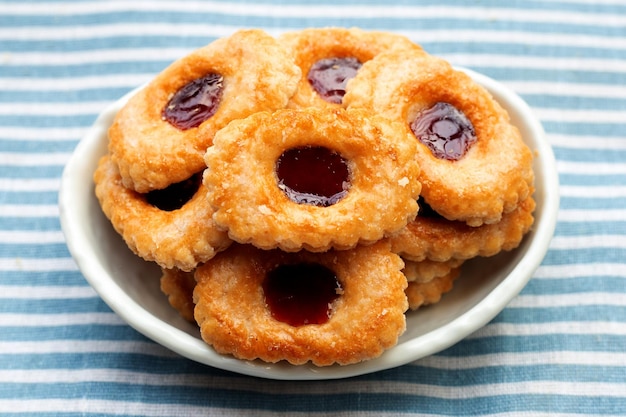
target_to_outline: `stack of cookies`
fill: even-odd
[[[426,53],[420,46],[399,35],[355,29],[327,28],[291,32],[275,38],[259,30],[245,30],[215,41],[173,63],[127,101],[109,129],[109,153],[102,158],[95,172],[96,194],[104,212],[133,253],[162,267],[161,287],[169,302],[186,319],[198,324],[202,338],[218,352],[242,359],[317,365],[350,364],[377,357],[394,345],[405,329],[407,312],[438,301],[460,275],[463,261],[479,256],[487,257],[517,247],[534,222],[532,154],[504,110],[486,90],[445,61]]]

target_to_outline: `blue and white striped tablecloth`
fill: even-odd
[[[0,415],[141,415],[150,416],[193,415],[248,416],[299,415],[376,416],[409,415],[445,416],[626,415],[626,3],[622,0],[403,1],[371,0],[296,0],[162,1],[0,0]],[[556,154],[561,185],[561,204],[555,236],[545,259],[523,292],[494,320],[462,342],[438,354],[395,369],[344,380],[309,382],[286,382],[262,380],[221,371],[184,359],[138,334],[111,311],[86,282],[70,256],[60,228],[57,197],[62,169],[77,143],[103,108],[189,51],[243,27],[262,28],[275,35],[285,30],[332,25],[394,31],[407,35],[431,53],[490,76],[515,90],[527,101],[541,121]]]

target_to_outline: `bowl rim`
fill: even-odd
[[[59,209],[61,226],[68,248],[78,267],[88,282],[108,306],[135,330],[171,350],[187,358],[213,367],[246,375],[279,380],[319,380],[351,377],[397,367],[436,353],[460,341],[492,320],[526,285],[544,258],[555,230],[559,205],[559,183],[555,157],[541,124],[525,101],[505,85],[486,76],[466,68],[457,67],[487,89],[509,112],[514,111],[522,118],[538,156],[535,160],[542,172],[541,197],[542,209],[533,226],[533,238],[525,253],[506,277],[485,297],[464,313],[442,326],[396,345],[375,359],[347,366],[317,367],[309,364],[305,365],[274,364],[257,361],[245,361],[217,353],[203,341],[160,319],[142,307],[121,288],[108,274],[99,258],[95,256],[79,220],[83,216],[89,219],[88,205],[80,198],[93,196],[93,182],[90,176],[86,179],[84,173],[94,174],[94,157],[106,153],[106,141],[102,141],[114,116],[124,103],[141,87],[129,92],[104,110],[77,145],[63,171],[59,193]]]

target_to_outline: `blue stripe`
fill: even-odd
[[[0,166],[0,177],[19,179],[25,179],[29,178],[35,180],[39,178],[45,179],[56,178],[60,178],[64,167],[63,165],[50,165],[48,166]]]
[[[64,140],[60,141],[48,140],[31,140],[9,139],[0,139],[0,152],[31,152],[35,153],[46,152],[54,152],[69,153],[74,150],[79,140]]]
[[[441,356],[462,358],[471,355],[480,355],[498,353],[537,352],[549,352],[554,350],[565,351],[592,352],[608,352],[623,353],[626,340],[626,336],[612,335],[588,335],[566,334],[545,334],[547,335],[482,337],[469,339],[440,353]],[[558,321],[556,317],[550,321]]]
[[[592,414],[611,413],[626,408],[626,399],[600,396],[579,396],[563,394],[557,396],[534,394],[513,394],[489,395],[471,398],[447,399],[420,394],[368,393],[365,399],[362,393],[311,394],[275,393],[267,394],[262,392],[243,390],[232,390],[216,388],[168,386],[151,386],[151,390],[145,390],[141,385],[120,383],[100,382],[86,382],[81,384],[83,390],[75,390],[73,384],[64,383],[46,384],[12,384],[11,394],[15,397],[26,399],[43,399],[64,398],[78,400],[84,397],[84,391],[89,392],[92,399],[113,400],[130,400],[141,397],[146,403],[159,404],[177,403],[183,399],[185,404],[192,406],[204,406],[246,409],[254,406],[255,409],[278,412],[309,412],[328,413],[352,410],[357,411],[418,412],[427,414],[443,410],[463,410],[463,415],[478,415],[520,411],[586,413]],[[282,384],[285,389],[289,382],[264,382],[265,386],[273,385],[278,390]],[[6,384],[0,384],[0,399],[8,392]]]
[[[31,326],[9,327],[0,327],[0,341],[39,341],[58,340],[61,334],[63,340],[71,341],[101,340],[114,341],[125,341],[146,340],[144,336],[125,324],[113,325],[90,324],[88,325],[54,326],[43,327]]]
[[[569,209],[587,209],[591,210],[596,209],[622,209],[626,207],[626,197],[604,198],[591,199],[587,197],[561,197],[561,207]]]
[[[0,217],[0,230],[9,231],[60,231],[61,229],[58,217],[50,217],[41,216],[37,217]]]
[[[622,248],[586,248],[582,249],[573,249],[557,250],[553,249],[544,260],[543,265],[553,265],[582,264],[587,263],[592,259],[603,260],[603,262],[610,262],[623,263],[626,258],[626,249]]]
[[[110,308],[98,297],[94,296],[93,298],[65,299],[21,299],[17,300],[7,299],[3,299],[0,305],[0,313],[14,313],[21,314],[26,311],[32,314],[52,314],[75,313],[90,313],[111,312]]]
[[[0,196],[0,204],[31,204],[35,205],[40,204],[57,204],[58,200],[58,192],[52,191],[22,192],[24,191],[16,192],[11,191],[7,192],[3,192]]]
[[[22,244],[0,243],[0,252],[5,258],[14,257],[22,259],[26,262],[30,259],[47,258],[70,258],[71,256],[65,243],[43,244],[29,243],[31,244]]]
[[[6,90],[0,93],[0,102],[50,103],[58,104],[75,103],[93,101],[115,101],[129,91],[133,86],[125,88],[91,88],[79,89],[68,91],[42,91]]]
[[[574,294],[580,294],[588,292],[603,292],[612,293],[617,295],[626,294],[626,283],[624,277],[606,276],[595,276],[591,277],[585,277],[550,279],[544,278],[531,280],[521,293],[523,295],[551,295]]]
[[[9,286],[22,285],[27,282],[29,286],[53,286],[57,287],[62,286],[82,286],[87,285],[85,279],[81,273],[77,271],[65,271],[61,272],[41,271],[20,271],[17,273],[14,271],[0,271],[0,284]]]

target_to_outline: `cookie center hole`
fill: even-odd
[[[202,173],[198,173],[181,182],[172,184],[164,189],[151,191],[145,194],[146,201],[150,204],[164,211],[173,211],[182,208],[195,194],[199,189],[202,179]]]
[[[303,147],[286,150],[279,158],[277,162],[276,171],[279,182],[278,186],[289,199],[297,203],[326,207],[336,203],[347,195],[350,184],[350,174],[347,161],[336,152],[324,147]]]
[[[344,96],[347,82],[354,77],[362,65],[360,61],[353,57],[348,57],[344,58],[331,58],[319,60],[313,64],[308,73],[307,78],[312,87],[325,101],[336,104],[341,104]]]
[[[322,324],[328,321],[332,313],[332,304],[341,294],[342,288],[334,272],[325,266],[315,263],[282,264],[267,273],[262,286],[265,296],[266,303],[273,317],[277,320],[293,326],[299,326],[309,324]]]
[[[203,122],[213,116],[217,110],[221,101],[223,90],[223,76],[213,73],[192,81],[184,86],[175,93],[163,110],[162,115],[165,120],[175,127],[181,130],[185,130],[199,126]]]
[[[440,102],[430,108],[426,109],[419,113],[410,126],[414,134],[422,143],[428,147],[435,157],[448,160],[455,161],[462,158],[476,140],[474,128],[470,121],[460,110],[448,103]]]
[[[443,219],[445,218],[436,211],[424,200],[421,195],[417,200],[419,208],[418,217],[428,218]]]

